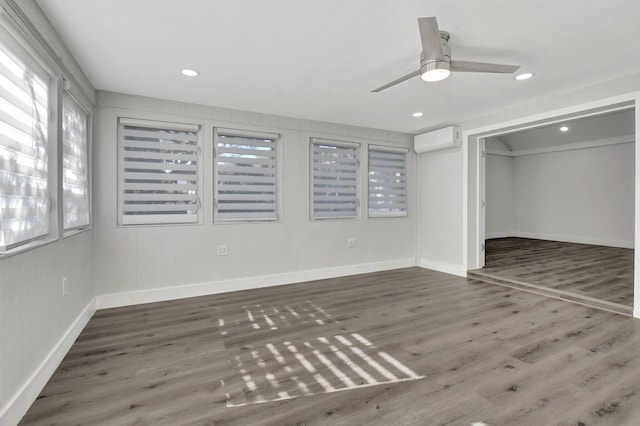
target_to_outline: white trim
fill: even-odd
[[[503,231],[485,232],[485,239],[507,238],[508,237],[516,237],[516,231],[510,230],[506,230],[508,231]]]
[[[635,197],[634,204],[635,208],[634,227],[634,240],[636,247],[640,247],[640,147],[638,146],[640,133],[640,92],[636,92],[635,107],[635,134],[636,138],[635,151]],[[634,318],[640,318],[640,250],[634,250]]]
[[[201,129],[201,124],[190,123],[168,122],[157,120],[142,119],[129,117],[119,117],[119,124],[125,126],[132,126],[150,128],[154,129],[159,128],[171,130],[184,131],[197,132]]]
[[[470,232],[469,227],[470,223],[469,211],[470,213],[469,198],[469,159],[470,155],[469,151],[472,137],[473,135],[469,135],[465,132],[463,132],[462,142],[460,147],[461,151],[462,159],[462,216],[462,266],[465,271],[469,269],[478,269],[476,268],[469,268],[469,246]],[[473,137],[473,143],[479,143],[479,138]],[[476,208],[479,209],[480,204],[478,201]],[[477,252],[471,251],[471,255]],[[421,178],[417,182],[422,182]]]
[[[564,151],[577,150],[621,144],[635,143],[635,135],[625,135],[625,136],[580,142],[560,145],[526,149],[510,151],[501,149],[486,149],[488,155],[495,155],[511,157],[558,152]]]
[[[618,111],[634,107],[633,101],[640,97],[640,91],[634,91],[626,94],[600,99],[585,103],[552,110],[537,114],[521,117],[503,122],[483,126],[463,131],[463,140],[467,140],[468,136],[486,137],[497,136],[506,133],[534,128],[567,120],[588,117],[594,115],[599,115],[608,112]]]
[[[265,132],[251,131],[241,129],[218,127],[216,127],[217,132],[216,135],[216,141],[218,136],[237,137],[243,138],[258,139],[263,139],[278,140],[282,136],[278,133],[269,133]]]
[[[597,245],[604,246],[634,249],[634,242],[632,241],[615,240],[609,239],[593,238],[571,235],[520,231],[497,231],[499,232],[487,233],[485,236],[486,239],[495,238],[503,238],[507,237],[524,238],[563,242],[581,244]]]
[[[339,140],[326,139],[326,138],[311,137],[311,143],[318,145],[325,145],[334,146],[342,148],[355,148],[357,149],[361,147],[361,142],[354,142]]]
[[[371,151],[388,152],[405,153],[405,154],[409,152],[409,148],[399,147],[393,147],[384,145],[372,144],[368,144],[368,150]]]
[[[445,273],[462,277],[467,277],[467,272],[464,266],[452,263],[439,261],[434,261],[426,259],[420,259],[418,266],[423,268]]]
[[[99,295],[96,299],[96,305],[98,309],[102,309],[171,300],[208,295],[297,283],[374,272],[410,267],[415,266],[415,259],[409,258],[327,268],[251,277],[183,285],[153,289]]]
[[[481,209],[477,198],[475,205],[469,205],[469,148],[468,144],[475,143],[481,138],[492,136],[497,136],[504,133],[538,127],[569,118],[573,119],[631,108],[635,108],[637,123],[640,116],[638,101],[640,103],[640,91],[634,91],[624,94],[600,99],[576,105],[551,110],[536,114],[520,117],[503,122],[494,123],[464,130],[462,147],[463,155],[463,186],[462,190],[463,202],[463,236],[463,262],[466,269],[477,269],[477,265],[469,264],[467,260],[470,254],[476,253],[479,248],[470,246],[469,214],[475,212],[474,216],[478,217],[477,212]],[[636,251],[635,264],[635,301],[634,306],[640,306],[640,251]],[[640,172],[640,150],[636,148],[636,201],[636,212],[640,211]],[[640,245],[640,214],[636,214],[635,238]],[[636,126],[635,133],[635,140],[640,133],[640,126]]]
[[[36,369],[26,381],[22,387],[11,397],[7,401],[0,413],[0,425],[9,425],[18,424],[33,403],[58,367],[80,334],[96,311],[96,300],[95,298],[90,301],[47,355]]]

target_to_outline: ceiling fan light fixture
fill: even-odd
[[[422,80],[429,82],[435,82],[443,80],[447,78],[450,74],[450,64],[445,61],[432,61],[434,62],[429,62],[422,66],[420,76]]]

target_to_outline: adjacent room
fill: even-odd
[[[640,412],[640,256],[634,249],[640,239],[639,152],[636,148],[640,71],[640,31],[632,18],[640,15],[640,4],[622,0],[511,1],[265,0],[0,0],[0,426],[29,425],[547,425],[638,425]]]
[[[507,285],[526,286],[529,290],[578,301],[585,304],[630,314],[633,308],[634,184],[635,164],[634,157],[635,129],[633,108],[622,107],[611,112],[594,114],[583,118],[563,121],[485,139],[485,198],[486,202],[485,235],[485,267],[469,273],[473,276],[485,280],[503,280]]]

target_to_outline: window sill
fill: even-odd
[[[370,215],[369,214],[368,219],[398,219],[407,218],[409,215],[406,213],[403,214],[399,214],[379,215]]]
[[[258,219],[228,219],[224,220],[214,220],[213,223],[215,225],[223,225],[244,224],[274,224],[283,223],[282,219],[262,219],[264,220]]]
[[[0,254],[0,261],[7,258],[33,250],[37,248],[57,242],[59,238],[50,238],[36,241],[16,247]]]
[[[83,228],[72,229],[64,232],[62,238],[65,239],[92,230],[92,224],[88,226]]]

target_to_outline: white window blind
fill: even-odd
[[[382,217],[407,216],[407,210],[406,149],[381,147],[370,145],[368,155],[368,212],[370,217]]]
[[[215,194],[215,220],[277,220],[278,216],[277,167],[277,147],[278,135],[239,131],[230,129],[217,129],[216,153]]]
[[[359,202],[357,195],[358,188],[359,144],[355,143],[340,142],[317,139],[312,139],[311,148],[312,194],[312,217],[316,219],[341,218],[357,218]]]
[[[135,224],[192,223],[198,221],[199,200],[198,195],[198,176],[199,126],[193,125],[120,118],[120,219],[122,225]]]
[[[52,186],[49,182],[48,154],[48,81],[44,74],[37,75],[34,69],[19,59],[5,46],[0,45],[0,251],[4,251],[49,234],[50,230],[50,202],[49,191]]]
[[[88,148],[88,138],[87,129],[88,115],[76,101],[66,93],[63,97],[62,131],[63,135],[62,155],[63,159],[63,176],[62,180],[63,192],[63,224],[64,230],[76,229],[88,226],[90,222]]]

